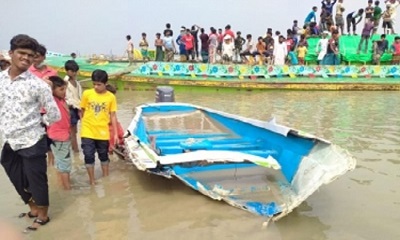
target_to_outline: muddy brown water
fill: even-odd
[[[266,219],[232,207],[222,202],[214,201],[187,187],[177,179],[170,180],[147,174],[137,170],[130,164],[112,157],[111,172],[109,178],[102,178],[98,161],[96,172],[97,184],[94,188],[88,185],[87,176],[83,163],[82,155],[75,155],[72,174],[73,191],[68,192],[62,191],[57,182],[56,173],[52,167],[48,169],[51,201],[50,214],[52,221],[34,233],[26,234],[25,239],[231,239],[280,239],[284,240],[367,239],[400,239],[400,109],[400,92],[333,92],[281,91],[259,92],[208,92],[181,90],[175,92],[177,101],[193,103],[232,113],[254,118],[268,120],[273,114],[279,123],[309,132],[329,140],[349,150],[357,158],[357,168],[334,182],[321,188],[292,213],[282,219],[267,226],[263,225]],[[26,210],[2,169],[0,169],[0,216],[18,229],[23,229],[30,224],[31,220],[16,218],[18,214]],[[133,115],[133,109],[137,104],[154,101],[154,92],[150,91],[135,92],[129,91],[122,91],[117,94],[119,106],[118,117],[123,126],[127,127]]]

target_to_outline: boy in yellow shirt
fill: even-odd
[[[110,138],[113,138],[115,143],[118,143],[118,135],[116,130],[115,136],[110,136],[109,129],[110,121],[114,129],[117,129],[117,121],[116,117],[117,105],[115,95],[106,90],[106,85],[108,81],[108,74],[102,70],[95,70],[91,77],[93,82],[94,88],[85,91],[82,96],[81,103],[82,114],[81,121],[81,146],[83,151],[85,163],[89,177],[89,181],[91,185],[95,184],[94,172],[95,156],[96,150],[101,163],[103,177],[109,175],[109,155],[108,157],[109,142]]]

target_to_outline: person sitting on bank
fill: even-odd
[[[388,49],[388,41],[386,40],[386,36],[387,35],[383,34],[381,35],[381,39],[374,42],[373,50],[373,64],[378,65],[380,65],[380,60],[382,56]]]
[[[393,54],[392,59],[392,64],[395,65],[399,65],[400,63],[400,37],[396,36],[398,37],[395,37],[395,40],[391,47],[392,49]]]

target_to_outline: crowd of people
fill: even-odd
[[[339,37],[345,34],[345,26],[348,35],[356,35],[358,25],[364,20],[364,25],[361,32],[361,39],[357,53],[360,53],[364,45],[364,53],[368,51],[368,44],[372,34],[378,34],[378,28],[382,21],[383,34],[380,39],[373,43],[373,62],[379,64],[381,56],[386,52],[391,51],[396,59],[400,56],[400,43],[396,40],[391,47],[387,43],[386,34],[395,34],[394,28],[396,13],[400,0],[386,0],[384,10],[380,6],[380,1],[367,0],[365,8],[347,12],[345,8],[344,0],[322,0],[319,18],[317,14],[319,8],[315,5],[302,23],[294,19],[292,27],[287,30],[285,36],[279,31],[273,32],[272,28],[268,28],[265,35],[255,38],[250,34],[243,35],[240,31],[234,32],[229,24],[224,29],[211,27],[208,31],[198,25],[194,25],[189,28],[182,26],[176,39],[170,24],[166,24],[166,29],[162,33],[156,33],[155,46],[155,61],[175,61],[174,55],[179,53],[179,61],[188,61],[208,63],[240,63],[251,64],[255,63],[273,65],[290,65],[305,64],[305,56],[312,51],[316,51],[318,63],[326,65],[336,65],[340,63],[339,44]],[[142,38],[138,46],[145,61],[150,60],[148,48],[152,45],[148,42],[146,33],[142,33]],[[134,62],[133,55],[134,46],[130,34],[126,38],[128,43],[126,51],[130,62]],[[316,49],[309,49],[307,39],[311,37],[320,37]]]
[[[28,35],[21,34],[12,38],[10,42],[9,59],[6,59],[7,64],[0,74],[0,130],[3,144],[0,161],[8,177],[25,204],[29,205],[29,211],[18,216],[22,218],[31,218],[35,220],[25,231],[34,231],[51,221],[48,215],[49,195],[47,176],[47,166],[55,166],[64,190],[71,190],[70,175],[72,164],[72,151],[78,152],[77,129],[78,121],[81,121],[80,137],[82,150],[90,184],[95,185],[94,167],[96,151],[100,161],[103,176],[109,176],[109,155],[115,145],[122,141],[123,131],[116,117],[117,104],[115,94],[115,88],[108,84],[108,74],[102,70],[94,70],[91,77],[94,87],[83,92],[77,78],[79,66],[73,59],[66,61],[65,66],[66,75],[64,79],[57,75],[56,71],[45,64],[46,48]]]

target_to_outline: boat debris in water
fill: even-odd
[[[135,110],[135,115],[127,131],[125,139],[125,156],[140,170],[168,178],[176,177],[192,188],[209,197],[216,200],[222,200],[231,205],[256,214],[276,220],[286,215],[292,211],[324,184],[328,184],[340,176],[355,168],[356,160],[345,150],[325,140],[288,127],[277,124],[274,119],[263,121],[247,118],[199,106],[184,103],[166,102],[139,105]]]

